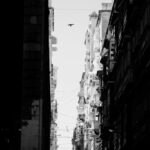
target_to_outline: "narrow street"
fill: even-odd
[[[2,44],[1,57],[2,55],[1,82],[2,91],[0,109],[1,120],[0,129],[0,149],[3,150],[145,150],[150,149],[150,77],[150,57],[149,53],[150,45],[150,0],[48,0],[18,0],[11,2],[7,2],[3,5],[5,14],[1,20],[2,30],[1,34]]]

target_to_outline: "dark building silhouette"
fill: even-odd
[[[3,30],[1,34],[2,38],[2,45],[3,49],[1,55],[2,59],[2,68],[1,87],[2,91],[0,109],[1,122],[0,127],[0,150],[18,150],[23,149],[23,143],[27,143],[25,149],[33,149],[44,150],[49,149],[50,137],[50,93],[49,70],[49,33],[50,35],[48,19],[49,13],[48,4],[48,0],[30,0],[18,1],[20,0],[12,2],[13,1],[8,1],[3,5],[5,9],[4,16],[2,19],[2,30]],[[29,145],[27,141],[27,137],[33,135],[35,134],[38,139],[36,144],[34,137],[33,140],[33,147]],[[35,129],[35,133],[32,133],[32,128]]]
[[[103,64],[103,70],[102,79],[104,84],[102,88],[102,92],[101,99],[103,102],[103,108],[102,112],[103,114],[102,133],[101,137],[103,140],[103,149],[112,150],[132,150],[149,149],[150,145],[149,138],[150,140],[150,92],[149,94],[150,86],[150,54],[149,56],[150,40],[150,2],[147,0],[139,1],[141,0],[120,0],[115,0],[113,6],[107,30],[103,47],[109,51],[102,57],[101,61]]]

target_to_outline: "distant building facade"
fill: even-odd
[[[50,104],[51,108],[50,123],[50,149],[53,150],[57,150],[58,145],[57,144],[57,123],[56,123],[58,112],[58,108],[57,99],[55,97],[55,92],[57,85],[57,78],[58,68],[53,62],[53,55],[57,50],[56,43],[57,45],[57,39],[54,35],[53,37],[54,25],[54,9],[51,5],[49,6],[50,12],[49,20],[50,26],[49,24],[49,29],[51,32],[50,36],[49,37],[50,56],[50,95],[51,99]]]
[[[102,45],[103,45],[107,28],[112,7],[112,1],[108,0],[110,1],[103,1],[102,0],[100,9],[101,8],[98,13],[94,12],[92,12],[89,16],[90,23],[86,32],[85,37],[85,41],[84,43],[86,48],[85,65],[85,70],[82,75],[82,77],[80,83],[80,90],[78,94],[79,98],[78,104],[79,102],[78,110],[79,114],[78,115],[79,120],[78,125],[82,123],[84,137],[83,148],[85,150],[103,150],[103,144],[102,133],[103,111],[103,106],[104,104],[101,99],[103,82],[102,78],[103,72],[103,65],[100,61],[102,57],[101,56]],[[79,111],[80,106],[82,109],[82,114],[81,116],[81,111]]]
[[[50,83],[51,87],[50,89],[51,101],[51,121],[50,132],[51,130],[50,137],[50,149],[52,150],[56,150],[57,148],[57,123],[56,123],[58,112],[57,108],[58,104],[57,106],[57,101],[55,97],[55,90],[57,86],[57,74],[58,68],[52,64],[50,65],[52,65],[51,70],[51,85]]]

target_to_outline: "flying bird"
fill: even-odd
[[[75,24],[68,24],[69,27],[70,25],[70,27],[74,25]]]

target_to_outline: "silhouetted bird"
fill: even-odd
[[[68,24],[69,27],[70,25],[70,27],[74,25],[75,24]]]

